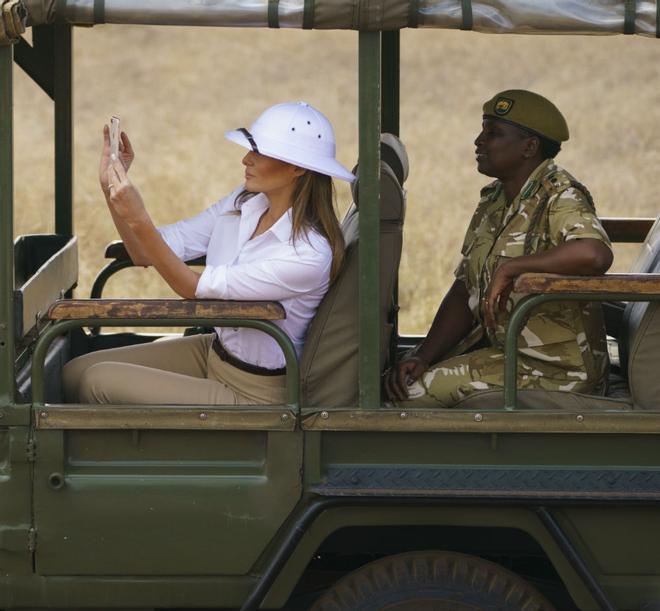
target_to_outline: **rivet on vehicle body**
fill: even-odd
[[[48,418],[48,412],[46,411],[41,411],[40,413],[40,417],[44,419]]]
[[[407,411],[406,413],[405,411],[400,413],[400,418],[402,419],[406,419],[408,416]]]
[[[329,415],[327,411],[322,411],[321,414],[320,413],[322,419],[328,419],[329,417]]]
[[[4,412],[0,411],[0,418],[1,420],[4,416],[5,415]]]
[[[289,415],[285,413],[281,415],[281,421],[284,422],[288,421],[289,417]]]
[[[481,422],[483,419],[483,415],[479,413],[477,413],[476,415],[475,413],[474,420],[477,422]]]
[[[206,420],[208,417],[207,413],[203,412],[202,412],[199,414],[199,418],[202,420]]]
[[[576,418],[578,422],[583,422],[584,420],[584,416],[580,414],[576,416]]]

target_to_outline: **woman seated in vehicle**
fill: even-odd
[[[281,301],[287,319],[275,322],[287,333],[300,355],[308,324],[343,262],[344,242],[335,211],[332,177],[352,181],[355,177],[335,159],[335,138],[332,126],[324,115],[304,102],[279,104],[266,110],[248,130],[243,128],[225,133],[227,138],[249,150],[242,160],[245,170],[245,184],[195,217],[156,229],[138,191],[126,175],[134,156],[128,137],[122,133],[119,159],[111,159],[108,127],[104,127],[104,143],[100,167],[100,181],[112,218],[135,265],[152,265],[178,295],[185,298]],[[64,391],[69,402],[127,404],[277,404],[285,401],[285,357],[275,340],[261,331],[244,328],[218,328],[212,333],[89,353],[70,362],[64,368]],[[207,267],[199,274],[184,262],[205,255]]]
[[[450,407],[469,394],[482,390],[503,389],[504,372],[504,336],[512,310],[519,296],[512,292],[514,280],[525,271],[574,275],[598,275],[607,272],[613,260],[610,242],[596,215],[588,190],[552,161],[570,135],[564,117],[550,101],[537,94],[519,89],[500,92],[484,104],[482,130],[475,141],[478,172],[497,179],[484,188],[462,246],[462,259],[455,272],[455,281],[440,305],[426,339],[384,375],[386,392],[398,405]],[[518,388],[528,389],[561,390],[603,395],[609,366],[602,313],[598,303],[550,302],[533,311],[518,340]]]

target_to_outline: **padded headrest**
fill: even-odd
[[[383,133],[381,136],[381,148],[380,146],[381,161],[385,162],[391,168],[398,180],[400,185],[404,184],[408,177],[409,171],[409,162],[407,152],[404,145],[398,137],[390,133]]]
[[[382,133],[381,138],[380,154],[381,160],[381,166],[386,166],[395,176],[401,187],[407,179],[409,170],[409,162],[406,148],[398,137],[390,133]],[[353,200],[358,205],[359,162],[359,160],[352,172],[358,179],[351,184]]]

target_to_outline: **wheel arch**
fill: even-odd
[[[489,538],[491,548],[516,532],[517,545],[535,546],[556,573],[566,593],[577,607],[583,609],[597,608],[593,598],[586,586],[532,508],[488,505],[397,506],[379,507],[336,507],[323,511],[318,515],[292,553],[265,599],[265,608],[280,608],[303,583],[313,558],[340,544],[352,545],[348,552],[360,553],[365,542],[380,540],[389,533],[395,533],[399,541],[410,535],[410,548],[399,547],[397,551],[413,551],[420,540],[419,532],[425,531],[428,535],[426,549],[442,549],[442,535],[454,530],[456,535],[451,539],[452,551],[485,556],[489,554],[478,554],[472,542],[480,536]],[[463,546],[455,544],[461,534],[467,541]],[[364,563],[370,561],[365,557]]]

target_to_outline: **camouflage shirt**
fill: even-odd
[[[496,330],[485,329],[483,311],[486,290],[497,267],[508,259],[544,251],[570,240],[588,238],[601,240],[611,248],[610,242],[588,198],[572,177],[551,160],[546,160],[532,173],[516,198],[508,205],[500,182],[496,181],[484,188],[477,208],[467,231],[462,250],[462,259],[455,272],[456,278],[464,282],[469,292],[469,305],[477,324],[461,346],[463,350],[478,340],[486,332],[491,345],[503,350],[505,333],[513,306],[524,296],[512,292],[505,311],[498,313]],[[585,384],[591,392],[603,392],[609,365],[601,307],[598,303],[550,302],[538,307],[530,316],[518,339],[520,353],[537,360],[539,364],[534,376],[543,377],[543,363],[548,363],[548,375],[560,368],[565,374],[564,380],[576,380],[558,385],[559,390],[585,389]]]

